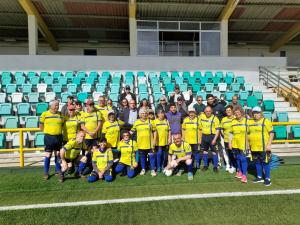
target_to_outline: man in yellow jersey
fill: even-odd
[[[200,125],[201,133],[201,142],[200,147],[203,152],[203,156],[204,166],[201,170],[206,171],[208,168],[208,153],[209,149],[212,153],[213,157],[213,170],[216,174],[218,171],[218,156],[216,146],[217,140],[220,134],[220,123],[218,117],[212,114],[212,107],[210,106],[206,106],[204,113],[199,116]]]
[[[74,166],[76,167],[75,170],[75,177],[77,177],[81,175],[84,170],[86,166],[87,158],[86,156],[82,156],[80,155],[81,151],[86,151],[89,149],[88,148],[84,141],[85,134],[84,131],[80,131],[76,134],[75,138],[69,140],[60,151],[61,168],[60,181],[60,182],[64,182],[65,177],[65,173],[72,174],[74,171]]]
[[[192,151],[193,158],[195,162],[195,166],[198,170],[200,167],[201,159],[199,145],[201,141],[200,139],[201,135],[200,123],[199,118],[196,116],[196,112],[195,108],[190,106],[189,108],[188,106],[188,117],[187,117],[183,120],[182,127],[182,136],[184,141],[190,144]]]
[[[100,179],[100,180],[104,179],[105,181],[110,182],[113,180],[112,174],[113,156],[111,149],[107,147],[107,141],[104,137],[99,140],[98,145],[99,146],[94,146],[93,151],[92,161],[93,169],[92,173],[88,176],[87,181],[90,183],[94,182]]]
[[[118,149],[120,152],[120,159],[115,169],[115,173],[117,174],[123,172],[126,170],[128,178],[133,178],[135,175],[135,170],[138,166],[138,164],[136,160],[136,152],[138,148],[136,141],[132,140],[130,137],[130,132],[125,130],[122,134],[122,139],[118,144]]]
[[[104,122],[102,130],[102,134],[107,140],[108,147],[112,148],[114,159],[120,158],[117,156],[119,156],[117,148],[118,144],[120,140],[121,128],[123,127],[124,123],[123,121],[117,119],[115,114],[114,110],[110,110],[109,112],[108,110],[108,120]]]
[[[235,117],[236,118],[232,120],[231,124],[231,128],[230,132],[232,135],[230,136],[229,147],[234,152],[236,159],[237,169],[237,173],[235,177],[242,180],[240,181],[243,183],[247,183],[247,171],[248,165],[247,161],[248,139],[247,135],[248,131],[248,121],[246,117],[245,119],[245,113],[243,109],[239,107],[236,107],[234,111]]]
[[[179,171],[176,175],[180,177],[183,171],[182,166],[186,165],[187,166],[188,174],[188,180],[193,180],[193,174],[192,155],[192,151],[191,147],[187,142],[183,141],[182,142],[182,137],[180,134],[176,134],[175,136],[174,134],[174,143],[171,144],[169,149],[168,164],[165,170],[165,174],[167,175],[167,174],[166,171],[170,170],[174,171],[176,169],[180,170]],[[173,173],[169,174],[168,175],[173,175],[171,174]]]
[[[107,121],[108,117],[107,119],[109,109],[108,108],[106,105],[106,98],[104,96],[100,96],[98,100],[98,105],[95,106],[97,110],[99,110],[101,112],[103,120],[103,122]]]
[[[49,179],[49,173],[50,161],[52,154],[53,150],[55,154],[55,159],[56,171],[58,174],[60,167],[58,160],[58,155],[59,151],[62,146],[62,133],[64,121],[64,118],[58,110],[59,108],[59,102],[56,100],[54,100],[49,103],[50,107],[51,108],[47,111],[42,113],[41,117],[40,118],[39,128],[43,131],[45,135],[44,138],[45,149],[44,170],[44,179],[47,180]]]
[[[165,116],[165,112],[162,110],[158,110],[157,115],[157,119],[154,120],[154,124],[156,128],[157,134],[156,148],[157,172],[161,172],[162,170],[165,166],[167,159],[167,154],[168,148],[171,143],[172,138],[171,137],[171,132],[169,122],[166,118]]]
[[[76,113],[74,105],[69,105],[68,108],[67,116],[65,116],[65,122],[63,128],[63,142],[66,143],[70,140],[76,137],[77,132],[80,130],[80,116]]]
[[[271,167],[270,169],[271,153],[271,144],[274,138],[274,133],[271,121],[268,119],[263,117],[261,108],[257,106],[252,109],[253,116],[253,120],[249,120],[249,142],[252,155],[252,159],[255,161],[257,176],[253,183],[257,183],[264,182],[265,187],[271,185],[270,173]],[[265,180],[263,180],[263,170],[265,173]]]
[[[231,127],[232,120],[234,119],[233,110],[233,106],[229,105],[225,107],[225,109],[226,117],[223,118],[221,122],[221,135],[222,135],[224,139],[224,143],[223,154],[226,165],[226,171],[228,171],[230,173],[234,173],[235,171],[236,165],[233,153],[229,148],[229,139]]]
[[[86,136],[85,138],[86,144],[90,147],[94,146],[92,145],[97,145],[97,140],[99,137],[100,130],[102,125],[102,116],[100,112],[95,109],[93,100],[89,98],[86,102],[86,112],[82,113],[81,122],[81,129],[86,132]]]
[[[152,120],[148,119],[148,111],[145,109],[141,109],[139,112],[140,119],[139,119],[134,123],[132,128],[130,132],[132,134],[136,132],[137,136],[138,152],[141,168],[142,169],[140,173],[140,175],[145,175],[146,169],[147,154],[149,156],[150,164],[151,176],[155,176],[157,175],[155,171],[155,163],[156,155],[154,149],[154,148],[156,141],[156,129],[154,124]]]

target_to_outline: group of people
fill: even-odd
[[[140,175],[144,175],[148,169],[153,177],[162,172],[168,176],[175,174],[179,176],[186,170],[188,180],[193,180],[195,170],[208,171],[211,157],[213,172],[218,173],[220,166],[224,163],[229,173],[236,173],[235,177],[245,183],[247,182],[248,164],[248,156],[255,162],[257,176],[253,183],[263,183],[267,186],[271,185],[270,173],[271,145],[274,135],[271,122],[263,116],[261,108],[257,106],[252,109],[251,116],[245,114],[244,110],[238,103],[238,99],[235,95],[231,104],[227,105],[225,101],[210,94],[206,96],[207,105],[205,105],[201,96],[196,96],[196,103],[192,105],[193,99],[192,91],[190,92],[187,101],[177,85],[168,102],[166,97],[162,96],[155,110],[151,109],[151,105],[145,100],[141,101],[140,107],[136,108],[136,96],[130,92],[130,87],[126,87],[120,98],[120,107],[115,107],[104,96],[100,96],[97,104],[91,99],[86,99],[83,110],[82,103],[75,101],[70,95],[64,108],[59,112],[59,101],[51,100],[49,110],[43,113],[40,118],[40,128],[45,134],[45,146],[44,179],[49,180],[50,157],[55,153],[55,169],[60,181],[64,181],[66,176],[74,173],[74,177],[87,177],[87,182],[94,182],[100,179],[110,182],[119,173],[130,178]]]

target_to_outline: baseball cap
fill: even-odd
[[[262,110],[259,106],[255,106],[252,110],[252,112],[262,112]]]
[[[94,105],[94,101],[91,99],[87,99],[85,102],[86,105]]]
[[[125,89],[130,90],[131,89],[129,85],[127,85],[126,84]]]

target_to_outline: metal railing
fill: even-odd
[[[259,80],[263,82],[263,84],[269,88],[274,88],[274,89],[277,93],[279,95],[285,98],[293,105],[297,107],[298,111],[300,111],[300,88],[299,88],[285,79],[280,76],[280,75],[276,74],[272,71],[265,67],[260,67],[259,70]]]

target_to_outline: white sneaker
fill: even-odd
[[[230,171],[230,167],[228,166],[226,166],[226,170],[225,168],[226,172],[228,172]]]
[[[140,173],[140,175],[143,175],[141,176],[145,175],[146,172],[145,169],[142,169]]]
[[[151,176],[153,177],[157,176],[157,172],[156,174],[155,170],[151,170]]]
[[[231,167],[229,171],[229,173],[233,174],[234,172],[235,174],[236,170],[234,167]]]

